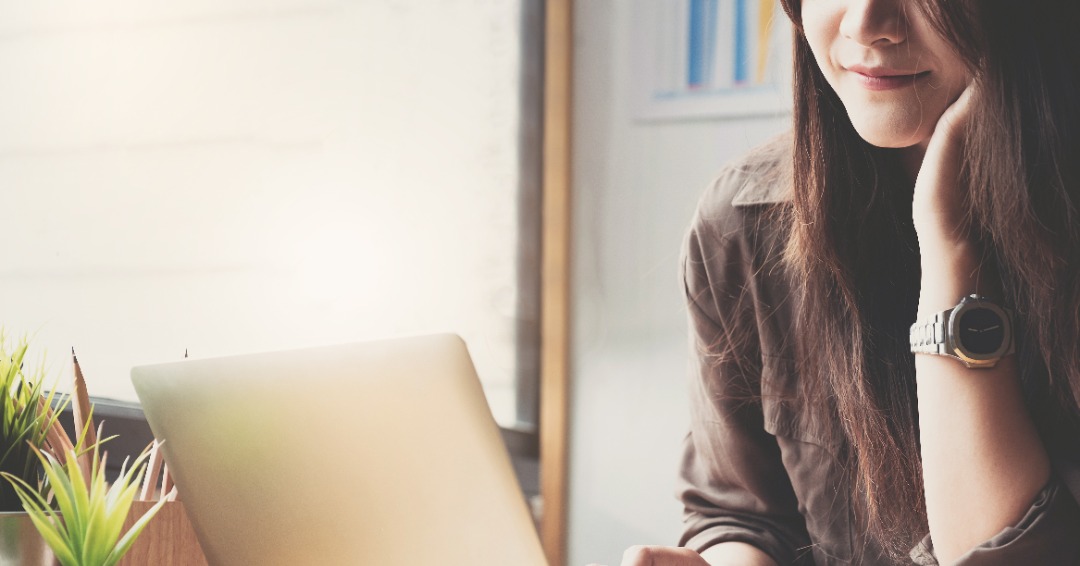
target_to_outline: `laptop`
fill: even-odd
[[[155,437],[164,440],[163,453],[210,565],[481,565],[542,566],[546,563],[532,519],[463,340],[454,335],[432,335],[325,347],[135,367],[131,377]]]

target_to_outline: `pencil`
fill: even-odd
[[[155,439],[152,444],[143,482],[143,486],[138,500],[149,501],[154,496],[152,489],[158,487],[158,478],[161,472],[162,456],[160,449],[160,443]]]
[[[72,405],[76,435],[80,435],[85,428],[86,434],[84,438],[83,448],[87,448],[97,443],[97,437],[96,430],[92,421],[92,410],[83,373],[73,347],[72,354],[75,377],[74,388],[75,401]]]
[[[169,471],[167,463],[163,467],[162,478],[160,492],[160,498],[166,499],[173,498],[176,490],[172,476]]]

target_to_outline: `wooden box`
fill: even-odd
[[[166,503],[141,533],[132,547],[117,566],[207,566],[207,562],[184,507],[181,501],[171,501]],[[124,527],[123,533],[153,505],[153,501],[135,501]]]

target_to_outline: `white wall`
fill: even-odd
[[[686,394],[687,342],[677,263],[681,240],[700,193],[725,162],[786,128],[788,118],[768,118],[644,123],[633,120],[629,87],[635,67],[631,34],[632,1],[588,0],[575,3],[573,231],[573,305],[569,535],[569,564],[578,566],[591,562],[617,566],[624,548],[633,544],[675,544],[680,530],[682,508],[672,496],[681,440],[687,431]]]

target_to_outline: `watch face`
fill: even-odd
[[[1005,332],[1004,323],[1000,315],[991,309],[975,307],[963,312],[958,321],[958,332],[960,344],[963,348],[972,354],[979,355],[993,354],[1001,348],[1005,339]]]

